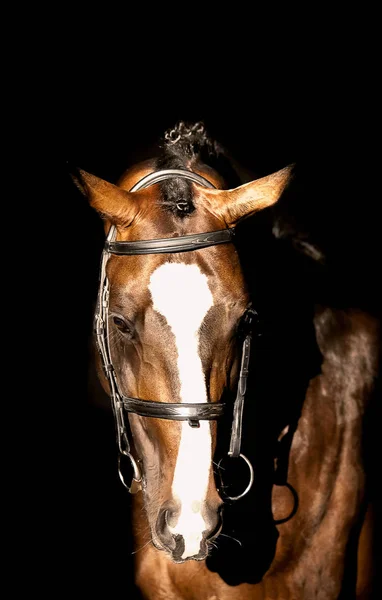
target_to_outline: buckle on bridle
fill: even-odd
[[[256,333],[257,335],[261,335],[259,325],[260,321],[258,313],[252,306],[249,306],[243,315],[239,324],[238,331],[238,338],[242,339],[251,334]]]

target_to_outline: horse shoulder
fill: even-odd
[[[371,585],[372,541],[372,514],[370,504],[367,460],[372,454],[373,433],[369,410],[372,406],[378,374],[380,349],[380,321],[364,311],[321,308],[317,311],[315,322],[317,342],[323,357],[321,373],[311,380],[293,440],[289,461],[288,480],[297,491],[299,506],[297,515],[289,522],[279,526],[280,536],[274,562],[266,577],[276,578],[283,577],[291,590],[306,597],[334,598],[341,592],[357,589],[358,597],[362,599]],[[282,491],[279,491],[275,504],[282,502]]]

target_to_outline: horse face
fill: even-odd
[[[237,325],[247,305],[248,299],[236,250],[232,243],[180,254],[137,256],[112,256],[107,263],[107,275],[110,285],[109,320],[109,339],[111,358],[120,390],[126,396],[169,403],[193,403],[218,402],[225,388],[235,388],[240,354],[235,338]],[[217,427],[215,422],[201,421],[197,429],[187,423],[128,414],[136,452],[143,463],[145,505],[153,542],[160,549],[166,550],[174,561],[181,562],[189,558],[202,559],[207,555],[207,543],[219,530],[221,500],[215,487],[212,463]],[[185,219],[178,218],[160,206],[157,186],[132,193],[127,192],[137,180],[154,169],[148,165],[141,169],[136,169],[116,187],[82,171],[80,186],[106,221],[106,229],[112,222],[117,228],[119,241],[167,237],[212,231],[235,225],[240,219],[276,202],[289,177],[290,168],[232,190],[204,189],[194,186],[193,200],[196,210]],[[108,386],[100,368],[99,376],[108,392]]]
[[[111,356],[120,389],[123,394],[144,399],[172,403],[217,402],[221,397],[224,389],[233,385],[240,356],[235,336],[238,323],[248,301],[235,250],[231,248],[213,248],[174,257],[118,257],[110,259],[108,278],[110,282],[110,301],[109,324]],[[143,462],[145,504],[154,544],[169,552],[174,560],[205,557],[207,550],[207,542],[219,529],[221,500],[215,488],[212,461],[216,436],[216,422],[201,421],[197,429],[187,423],[143,417],[130,413],[129,418],[136,452]]]

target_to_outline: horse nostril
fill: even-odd
[[[161,508],[158,515],[156,526],[156,531],[158,536],[160,540],[168,549],[173,550],[176,546],[178,542],[171,533],[170,528],[176,524],[177,512],[175,508],[170,508],[167,504],[167,506]]]

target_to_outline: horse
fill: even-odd
[[[368,426],[373,419],[379,368],[379,319],[367,311],[316,302],[305,265],[320,261],[320,253],[304,242],[303,254],[285,245],[277,227],[264,233],[264,224],[287,196],[295,180],[296,165],[288,165],[270,174],[243,181],[238,167],[220,144],[210,137],[202,123],[179,123],[165,134],[156,156],[129,167],[114,184],[79,168],[72,176],[76,185],[103,220],[105,236],[94,325],[95,359],[99,381],[110,398],[115,423],[120,481],[132,495],[135,582],[143,599],[171,600],[370,599],[373,581],[373,511],[368,474]]]

